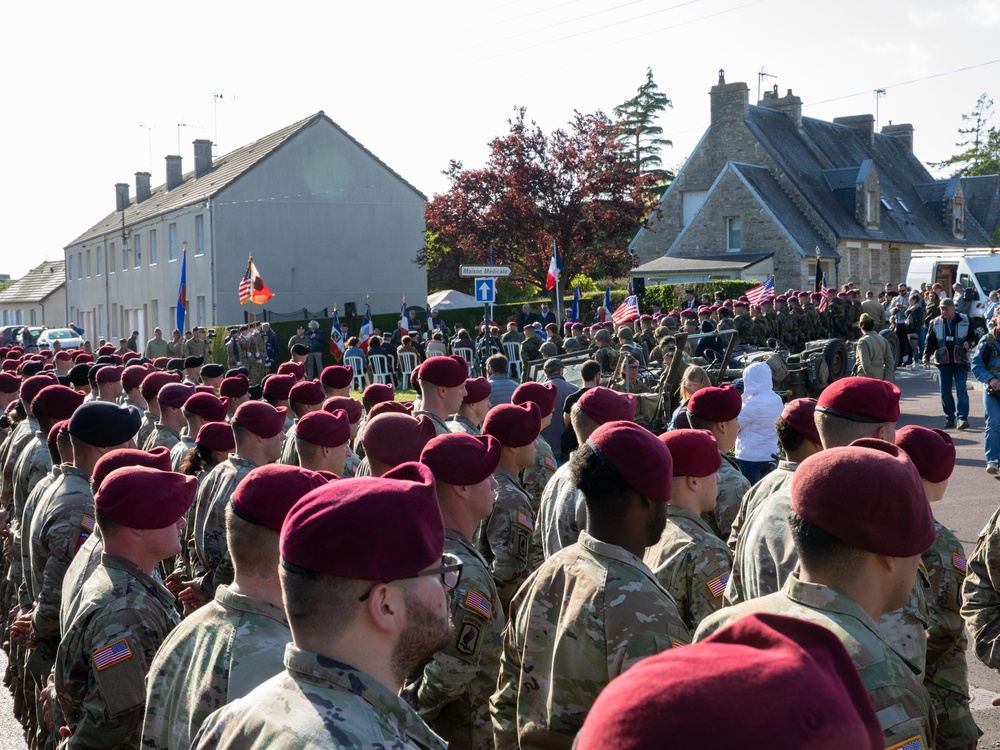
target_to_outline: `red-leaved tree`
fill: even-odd
[[[514,268],[513,281],[544,287],[553,241],[557,241],[564,268],[560,283],[564,290],[568,279],[577,274],[623,276],[632,265],[626,249],[629,241],[654,206],[648,189],[656,177],[635,172],[634,156],[623,142],[615,122],[603,113],[583,114],[576,111],[568,131],[560,129],[547,136],[535,122],[525,122],[525,108],[516,108],[514,118],[509,120],[509,133],[492,141],[487,165],[480,169],[465,169],[460,161],[452,161],[445,172],[452,184],[448,192],[434,196],[426,208],[427,242],[415,261],[428,266],[431,288],[455,285],[459,264],[486,264],[492,243],[495,263]]]

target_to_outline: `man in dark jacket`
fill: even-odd
[[[955,428],[957,415],[957,429],[962,430],[968,429],[969,400],[967,389],[967,380],[969,367],[969,351],[975,346],[976,342],[968,317],[957,312],[953,299],[945,297],[940,302],[941,314],[929,323],[923,358],[923,369],[929,369],[932,353],[939,372],[939,385],[942,405],[946,418],[945,429]],[[957,395],[957,402],[952,392],[953,387]]]

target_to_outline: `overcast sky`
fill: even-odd
[[[791,89],[803,99],[804,115],[823,119],[876,112],[875,89],[886,89],[878,104],[878,123],[913,123],[916,153],[924,162],[941,160],[956,152],[957,131],[983,91],[1000,100],[1000,0],[843,0],[833,3],[792,0],[483,0],[479,2],[428,1],[240,3],[179,1],[168,3],[17,3],[6,10],[0,55],[4,76],[2,201],[7,238],[0,252],[0,271],[17,278],[42,260],[62,258],[62,247],[114,209],[114,183],[134,183],[134,172],[151,171],[154,186],[164,182],[164,155],[180,152],[186,171],[193,168],[192,140],[211,138],[218,156],[322,109],[343,128],[429,197],[449,187],[441,172],[453,158],[472,168],[483,165],[489,139],[506,131],[506,120],[519,104],[548,132],[567,123],[574,111],[609,110],[635,93],[649,66],[673,105],[660,122],[674,146],[663,154],[666,166],[682,163],[702,135],[709,120],[709,90],[723,68],[728,82],[745,81],[755,102],[760,70],[777,77],[764,79],[762,88]],[[258,256],[258,266],[281,262],[277,247],[274,260]]]

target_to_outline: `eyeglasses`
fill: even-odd
[[[424,570],[410,576],[379,582],[386,585],[394,580],[406,580],[430,576],[439,575],[443,586],[450,591],[457,587],[461,579],[463,563],[458,557],[452,554],[444,553],[442,558],[440,567]],[[364,602],[369,598],[377,583],[359,598],[359,602]]]

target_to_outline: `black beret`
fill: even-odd
[[[21,375],[26,378],[37,374],[42,371],[44,366],[42,362],[34,361],[30,361],[22,364],[20,370]]]
[[[87,363],[81,363],[73,366],[68,373],[69,380],[72,385],[87,385],[89,382],[89,373],[91,365]]]
[[[254,385],[249,387],[248,392],[248,396],[250,400],[261,400],[263,393],[263,387],[260,385]]]
[[[225,371],[221,364],[214,363],[204,364],[201,370],[203,376],[212,378],[221,377]]]
[[[71,436],[96,447],[109,447],[124,444],[133,438],[139,429],[142,417],[139,411],[133,407],[121,406],[112,403],[99,401],[92,401],[83,404],[75,411],[69,423],[69,432]]]
[[[166,370],[169,371],[180,371],[184,369],[184,360],[180,358],[172,358],[167,361]]]
[[[112,365],[116,364],[114,357],[110,355],[102,355],[97,358],[96,361],[97,364],[107,364]]]
[[[225,377],[233,377],[238,375],[242,375],[249,378],[249,370],[245,367],[241,367],[237,368],[231,368],[225,372]]]
[[[294,344],[291,349],[291,353],[301,356],[306,355],[310,353],[310,348],[303,344]]]
[[[191,368],[197,368],[201,367],[204,363],[204,358],[201,356],[190,356],[184,359],[184,366],[186,369]]]

